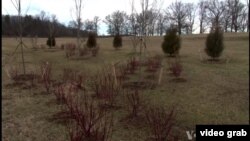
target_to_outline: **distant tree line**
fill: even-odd
[[[191,3],[185,3],[179,0],[171,3],[167,8],[160,10],[154,7],[146,11],[143,18],[143,13],[136,13],[129,15],[122,11],[116,11],[106,17],[104,21],[108,26],[108,34],[112,35],[119,34],[125,35],[130,34],[137,34],[139,31],[144,17],[147,23],[147,28],[145,34],[149,36],[158,35],[162,35],[165,33],[166,29],[172,26],[176,26],[178,34],[192,34],[196,29],[194,26],[196,19],[196,24],[199,25],[200,30],[199,33],[203,33],[215,25],[219,26],[223,28],[224,32],[244,32],[249,31],[249,0],[246,0],[245,4],[238,0],[200,0],[197,4]]]
[[[52,16],[46,15],[43,11],[39,14],[41,15],[34,16],[28,15],[22,16],[22,23],[21,21],[23,28],[23,36],[26,37],[32,37],[36,36],[41,37],[73,37],[76,35],[77,29],[74,27],[66,26],[58,22],[55,15],[50,15]],[[9,36],[13,37],[18,35],[18,17],[15,15],[2,15],[2,36]],[[89,33],[85,30],[81,30],[81,36],[87,36],[88,34]]]
[[[224,32],[249,32],[249,0],[245,0],[245,3],[239,0],[200,0],[197,4],[191,3],[185,3],[180,0],[176,0],[169,5],[168,7],[160,9],[155,7],[148,9],[142,13],[132,13],[130,15],[123,11],[115,11],[104,18],[103,21],[107,26],[107,33],[112,36],[119,34],[120,35],[137,35],[141,32],[143,24],[147,22],[145,33],[148,36],[160,35],[161,36],[166,33],[166,29],[173,26],[177,28],[177,32],[179,35],[184,34],[192,34],[199,26],[199,33],[203,33],[215,26],[221,26]],[[80,25],[74,21],[69,22],[68,26],[59,23],[54,14],[50,16],[43,11],[38,16],[33,16],[27,15],[23,17],[24,36],[32,36],[36,35],[40,37],[47,37],[52,35],[59,36],[75,36],[77,32],[77,27]],[[17,16],[2,15],[2,35],[7,36],[11,36],[16,35]],[[91,31],[98,33],[100,18],[96,16],[93,20],[86,20],[81,23],[81,36],[87,36],[88,32]]]

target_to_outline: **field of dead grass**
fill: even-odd
[[[206,63],[201,61],[201,58],[207,58],[204,52],[205,42],[205,35],[182,35],[182,46],[180,51],[181,61],[183,65],[183,72],[182,77],[186,79],[186,82],[178,83],[171,82],[171,78],[167,71],[168,67],[167,58],[163,53],[161,49],[162,37],[149,37],[147,45],[146,56],[160,55],[164,58],[162,63],[164,68],[162,82],[156,89],[150,90],[146,90],[143,94],[145,98],[149,100],[152,105],[160,105],[169,109],[172,105],[176,105],[176,109],[177,115],[174,130],[175,134],[179,134],[181,140],[187,140],[186,131],[195,130],[195,124],[249,124],[249,38],[248,33],[241,33],[239,34],[225,34],[225,48],[221,58],[227,60],[227,63]],[[51,94],[44,94],[44,88],[40,87],[28,88],[10,85],[13,83],[7,76],[4,70],[8,64],[16,65],[21,71],[21,62],[20,49],[18,49],[14,59],[7,58],[15,49],[17,42],[15,38],[2,38],[2,132],[2,139],[8,141],[18,141],[29,140],[33,141],[56,140],[64,141],[68,140],[68,133],[63,124],[51,120],[51,116],[60,110],[60,106],[55,103],[55,96]],[[86,72],[90,75],[94,73],[103,66],[113,62],[125,60],[133,55],[131,43],[129,38],[123,38],[123,47],[119,50],[115,50],[112,46],[112,38],[101,38],[97,40],[100,45],[100,50],[97,57],[68,59],[65,56],[65,51],[58,49],[43,49],[32,50],[29,39],[24,41],[28,48],[24,48],[27,68],[27,72],[33,71],[39,73],[40,71],[39,65],[41,61],[49,61],[52,65],[52,69],[53,79],[59,79],[63,68],[69,68],[81,71]],[[114,131],[112,137],[112,141],[145,141],[148,131],[144,124],[140,125],[139,121],[132,121],[135,125],[128,125],[118,120],[115,122]],[[58,45],[69,42],[75,42],[75,38],[57,38],[56,41]],[[115,116],[120,119],[126,115],[126,111],[120,109],[115,112]],[[44,38],[39,38],[37,43],[42,44],[46,43]]]

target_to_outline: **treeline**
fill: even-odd
[[[108,26],[108,34],[114,35],[115,34],[126,34],[131,33],[135,35],[143,31],[146,35],[150,36],[159,35],[163,35],[168,27],[175,26],[179,35],[182,34],[192,34],[195,30],[199,30],[201,34],[210,30],[215,25],[221,26],[224,32],[249,32],[249,0],[246,0],[244,4],[241,0],[200,0],[197,4],[191,3],[186,3],[178,0],[173,2],[167,7],[160,9],[154,6],[140,13],[133,13],[129,15],[122,11],[116,11],[105,17],[104,21]],[[154,2],[148,5],[156,5]],[[145,26],[145,30],[141,28]]]
[[[18,24],[21,23],[23,35],[25,37],[36,37],[34,36],[43,37],[49,37],[51,34],[56,37],[75,37],[76,35],[76,28],[63,25],[64,24],[59,23],[55,16],[50,16],[53,18],[49,18],[42,16],[43,12],[41,12],[40,16],[36,16],[26,15],[21,17],[21,22],[19,22],[19,20],[18,16],[12,15],[2,15],[2,36],[5,36],[10,37],[17,36],[20,34],[17,32],[21,31],[19,29],[20,25]],[[81,35],[83,36],[87,36],[88,32],[83,30],[81,30]]]
[[[145,5],[152,5],[152,6],[139,13],[132,10],[130,15],[123,11],[115,11],[104,18],[106,19],[100,19],[97,15],[92,19],[88,19],[84,21],[80,21],[81,36],[86,36],[89,31],[93,31],[98,33],[100,22],[104,22],[107,26],[107,34],[113,36],[117,34],[122,35],[144,35],[151,36],[158,35],[162,36],[166,31],[166,29],[172,26],[176,27],[179,35],[184,34],[191,34],[198,30],[200,34],[208,31],[216,25],[221,27],[224,32],[249,32],[249,0],[245,0],[245,3],[239,0],[199,0],[198,4],[190,3],[186,3],[179,0],[172,2],[169,6],[160,8],[157,5],[157,0],[154,0],[152,4],[147,0],[146,1]],[[70,21],[67,26],[64,25],[58,22],[55,15],[47,15],[43,10],[39,15],[35,16],[25,15],[27,16],[22,17],[23,33],[24,36],[32,36],[36,35],[40,37],[56,36],[58,37],[62,36],[69,37],[77,36],[77,30],[78,25],[76,21]],[[18,27],[18,20],[17,16],[2,15],[2,36],[13,36],[17,35]]]

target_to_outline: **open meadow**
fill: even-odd
[[[182,40],[180,52],[180,58],[183,69],[181,76],[186,81],[182,82],[171,81],[173,78],[169,71],[168,60],[173,58],[165,56],[162,50],[161,45],[164,37],[149,37],[147,44],[147,48],[143,54],[144,58],[151,57],[157,55],[161,57],[162,73],[161,83],[158,85],[159,70],[155,72],[154,77],[151,81],[155,82],[154,88],[141,90],[141,95],[147,102],[146,106],[163,106],[168,112],[174,105],[176,114],[172,131],[172,135],[178,135],[181,141],[189,140],[185,131],[195,130],[195,124],[249,124],[249,33],[224,33],[224,39],[225,48],[221,58],[224,62],[207,62],[202,60],[208,58],[204,52],[206,35],[182,35]],[[52,117],[62,110],[62,105],[56,103],[56,97],[53,93],[53,86],[48,94],[43,85],[35,81],[32,87],[29,81],[24,84],[17,84],[9,78],[5,70],[9,66],[17,66],[18,73],[22,73],[22,65],[19,47],[14,57],[8,57],[14,51],[18,42],[15,38],[2,38],[2,134],[2,140],[7,141],[69,141],[69,134],[65,123]],[[49,49],[32,49],[30,39],[25,38],[24,43],[28,46],[24,49],[26,69],[27,73],[41,74],[41,70],[40,65],[42,61],[49,62],[51,65],[52,81],[61,80],[64,68],[80,71],[89,78],[105,67],[117,62],[123,62],[139,54],[134,54],[132,46],[129,37],[123,37],[123,45],[121,49],[116,50],[112,45],[113,38],[97,38],[100,49],[96,57],[92,57],[83,58],[77,57],[69,59],[65,57],[65,51],[58,47],[62,44],[70,42],[76,42],[76,38],[56,38],[57,48]],[[111,109],[113,116],[112,141],[142,141],[149,140],[150,129],[149,129],[142,112],[138,117],[124,120],[129,113],[123,93],[116,97],[115,102],[117,108]],[[46,38],[38,38],[38,44],[46,44]],[[129,79],[136,79],[138,71]]]

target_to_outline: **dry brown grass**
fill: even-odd
[[[249,38],[248,33],[243,33],[239,34],[225,34],[225,49],[221,59],[228,59],[228,63],[214,64],[205,63],[200,60],[200,50],[204,59],[206,57],[204,53],[205,41],[205,35],[191,35],[182,37],[182,46],[180,51],[181,61],[183,65],[183,72],[182,76],[188,81],[183,83],[177,83],[169,81],[174,77],[169,75],[167,61],[168,58],[164,57],[163,62],[164,69],[162,83],[157,89],[149,90],[144,93],[144,97],[149,100],[155,105],[161,105],[167,108],[173,105],[177,105],[177,112],[175,132],[180,135],[182,140],[187,140],[186,130],[194,130],[196,124],[248,124],[249,120]],[[44,89],[39,87],[23,89],[19,87],[11,86],[7,87],[6,84],[13,83],[8,78],[4,70],[2,73],[2,103],[2,124],[3,134],[2,139],[7,141],[32,140],[40,141],[49,140],[55,140],[66,141],[68,137],[65,126],[48,120],[51,116],[60,110],[53,95],[43,95]],[[100,49],[99,53],[96,57],[68,59],[65,56],[65,52],[60,49],[42,49],[32,50],[29,39],[23,40],[29,48],[25,48],[25,58],[28,72],[30,71],[39,72],[39,65],[41,61],[49,61],[52,65],[52,71],[53,79],[60,78],[59,74],[62,74],[63,68],[69,68],[87,72],[91,74],[95,72],[105,64],[109,64],[113,61],[128,59],[132,54],[133,47],[131,45],[129,38],[123,38],[123,47],[119,50],[115,50],[112,46],[112,38],[103,38],[96,40],[100,45]],[[143,141],[148,133],[148,130],[143,125],[138,127],[126,125],[116,120],[114,122],[114,133],[112,137],[114,141],[122,140],[125,141]],[[2,38],[2,54],[3,64],[9,61],[12,64],[21,67],[19,49],[15,59],[11,60],[7,56],[14,51],[17,41],[13,38]],[[148,43],[147,56],[159,55],[164,56],[161,49],[162,37],[150,37]],[[58,45],[69,42],[76,42],[75,38],[57,38],[56,41]],[[121,110],[117,110],[114,115],[118,120],[127,115],[125,111]],[[38,44],[42,44],[46,43],[46,38],[38,38]],[[116,102],[122,104],[122,98]]]

